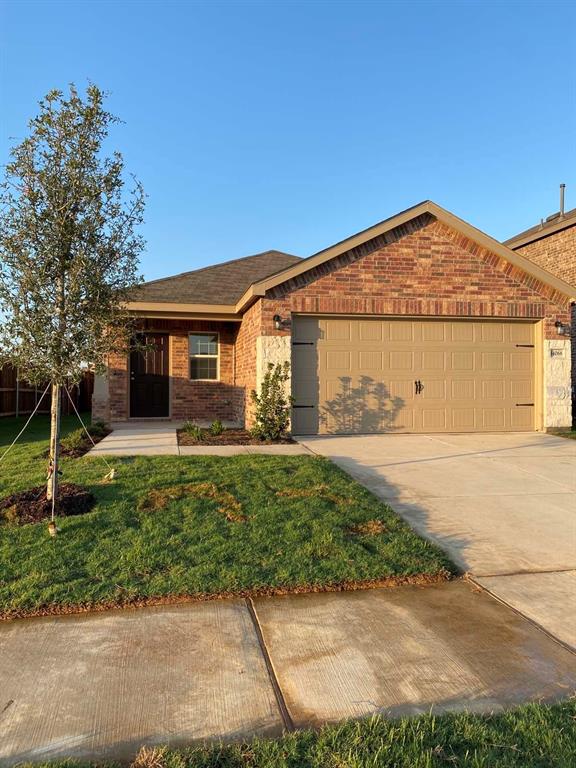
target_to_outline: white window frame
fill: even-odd
[[[188,377],[190,381],[196,381],[213,382],[220,381],[220,332],[200,331],[197,332],[189,332],[188,337]],[[216,378],[193,378],[191,368],[191,359],[212,359],[216,358]],[[191,336],[216,336],[217,351],[216,354],[201,354],[200,353],[192,354],[190,351]]]

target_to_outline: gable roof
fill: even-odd
[[[300,260],[280,273],[260,280],[251,285],[236,305],[236,312],[242,312],[251,303],[259,297],[264,296],[267,291],[352,249],[407,223],[417,217],[427,213],[463,235],[472,241],[501,257],[565,296],[572,298],[576,295],[576,288],[548,272],[525,257],[487,235],[430,200],[422,202],[305,259]]]
[[[131,303],[193,304],[204,305],[235,305],[251,284],[285,269],[301,260],[299,257],[274,250],[270,250],[262,253],[147,282],[135,289]]]
[[[559,232],[572,226],[576,226],[576,208],[566,212],[562,217],[559,212],[549,217],[541,223],[526,230],[505,241],[504,244],[511,249],[515,249],[529,244],[530,243]]]

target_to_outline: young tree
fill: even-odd
[[[39,114],[29,122],[29,136],[12,149],[0,190],[0,363],[9,362],[18,368],[19,375],[32,382],[51,381],[51,429],[47,498],[57,500],[61,391],[66,382],[78,382],[87,363],[102,371],[107,355],[125,343],[129,333],[130,320],[123,306],[132,288],[139,282],[138,257],[145,244],[137,229],[142,222],[145,196],[141,184],[134,179],[129,191],[124,188],[122,154],[115,152],[106,157],[103,146],[111,126],[120,121],[103,108],[105,93],[91,84],[83,97],[72,84],[68,96],[54,89],[41,101]]]

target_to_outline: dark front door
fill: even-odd
[[[141,345],[145,345],[146,349],[132,351],[130,357],[130,417],[169,417],[169,383],[168,364],[169,360],[168,341],[168,334],[139,334],[137,339]]]

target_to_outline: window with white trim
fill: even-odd
[[[219,337],[218,333],[191,333],[189,337],[190,379],[195,380],[218,380],[219,374]]]

